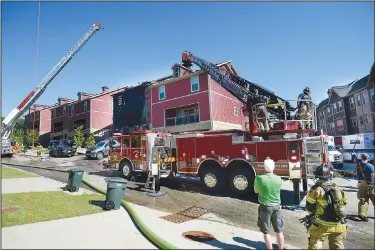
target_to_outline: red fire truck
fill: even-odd
[[[253,192],[253,183],[256,175],[264,172],[263,163],[267,156],[274,160],[276,164],[274,173],[282,177],[293,181],[295,194],[300,192],[299,181],[304,180],[304,190],[307,190],[307,178],[312,177],[312,171],[319,165],[327,161],[328,145],[327,136],[317,133],[315,119],[315,106],[311,103],[312,116],[308,119],[292,118],[291,114],[295,109],[286,101],[258,85],[231,73],[224,74],[214,65],[187,52],[183,53],[183,61],[186,67],[190,67],[194,63],[209,74],[213,79],[245,104],[242,112],[248,115],[250,125],[245,131],[237,130],[194,132],[177,134],[161,133],[154,131],[140,131],[122,135],[115,135],[112,139],[108,164],[119,168],[124,178],[128,179],[137,174],[150,173],[152,164],[157,162],[161,177],[172,175],[190,175],[199,177],[202,184],[208,191],[218,191],[226,187],[241,195]],[[257,116],[256,107],[259,103],[258,97],[252,93],[255,88],[260,93],[269,97],[268,112],[273,115],[270,131],[260,131],[257,125]],[[157,161],[153,160],[156,151],[158,156]]]

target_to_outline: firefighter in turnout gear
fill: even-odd
[[[254,92],[255,92],[255,96],[258,100],[258,102],[256,105],[256,116],[258,127],[259,127],[261,131],[269,131],[269,125],[268,123],[269,115],[267,111],[267,107],[269,100],[270,99],[263,95],[260,95],[258,89],[255,89]]]
[[[298,105],[297,106],[298,110],[297,114],[298,120],[311,120],[312,118],[312,111],[310,110],[311,106],[311,101],[304,101],[307,100],[311,100],[310,91],[310,90],[307,86],[299,96],[298,95],[298,100],[305,100],[303,101],[298,101]],[[306,123],[310,126],[311,122],[303,122],[299,121],[300,125],[303,130],[306,126]]]
[[[328,239],[330,249],[344,249],[343,241],[346,237],[347,229],[345,217],[346,217],[345,211],[345,207],[347,203],[347,197],[345,193],[334,184],[331,180],[332,176],[329,168],[326,164],[322,164],[314,170],[314,175],[319,179],[316,183],[310,190],[306,197],[306,209],[308,213],[308,219],[311,223],[307,226],[309,234],[308,245],[308,249],[321,249],[324,241]]]

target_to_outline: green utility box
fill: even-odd
[[[121,206],[121,201],[123,198],[125,191],[127,183],[127,180],[119,177],[115,177],[111,178],[105,178],[105,180],[107,184],[107,190],[105,204],[105,210],[110,210],[114,209],[116,210],[120,208]]]
[[[65,189],[71,192],[75,192],[79,190],[79,187],[83,178],[84,170],[83,168],[73,168],[68,170],[69,175],[68,184]]]

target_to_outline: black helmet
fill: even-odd
[[[310,93],[310,89],[311,88],[307,87],[302,91],[306,94],[309,94]]]
[[[314,170],[314,172],[313,173],[315,177],[323,179],[331,179],[332,177],[330,171],[330,170],[327,164],[323,164],[319,166]]]

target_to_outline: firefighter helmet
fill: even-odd
[[[303,90],[304,94],[310,94],[310,89],[311,88],[307,87]]]
[[[314,172],[313,173],[315,177],[323,179],[331,179],[332,176],[331,175],[330,170],[327,164],[323,164],[319,166],[314,170]]]

